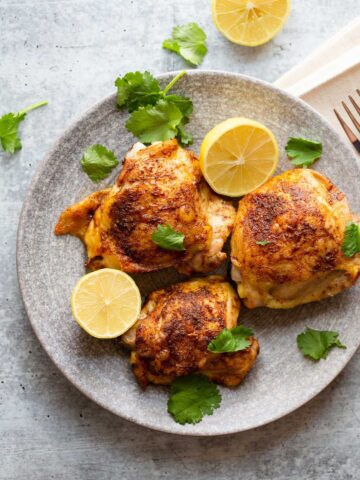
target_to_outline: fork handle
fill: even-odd
[[[353,143],[354,146],[359,153],[360,153],[360,142],[359,140],[355,140]]]

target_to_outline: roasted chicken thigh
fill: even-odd
[[[129,273],[146,272],[172,267],[185,274],[196,272],[208,272],[218,267],[226,259],[226,253],[222,252],[223,246],[232,229],[235,216],[235,210],[231,203],[214,194],[202,178],[198,159],[195,154],[179,147],[175,139],[147,147],[137,143],[126,155],[123,168],[113,188],[92,194],[79,203],[70,207],[62,213],[55,230],[56,235],[70,234],[78,236],[86,245],[88,256],[87,266],[93,270],[104,267],[117,268]],[[157,226],[166,224],[185,235],[184,245],[186,251],[170,251],[155,245],[151,237]]]
[[[336,294],[355,283],[360,273],[360,253],[351,258],[345,257],[341,249],[347,222],[357,219],[350,211],[345,195],[340,191],[327,179],[317,172],[307,169],[293,169],[273,178],[240,201],[231,244],[232,278],[238,285],[238,292],[247,307],[252,308],[260,306],[275,308],[290,308],[297,305],[319,300]]]
[[[131,360],[134,373],[140,385],[144,387],[150,383],[165,385],[170,384],[176,377],[198,372],[203,374],[215,382],[231,387],[237,386],[244,378],[253,366],[259,351],[258,341],[254,338],[250,338],[251,344],[247,349],[233,353],[216,354],[207,350],[208,345],[226,326],[229,330],[236,326],[240,308],[240,303],[236,293],[228,282],[219,276],[211,276],[173,285],[167,288],[152,292],[142,311],[138,322],[122,338],[124,343],[133,349]]]

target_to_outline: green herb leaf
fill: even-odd
[[[177,137],[181,144],[187,146],[192,144],[193,143],[193,139],[192,135],[186,132],[184,128],[184,124],[185,124],[184,120],[177,126],[178,133]]]
[[[310,328],[306,328],[305,332],[302,333],[297,336],[297,344],[302,353],[307,356],[316,361],[320,360],[322,358],[326,358],[331,347],[346,348],[346,346],[342,344],[338,338],[339,333],[334,331],[326,331],[314,330]]]
[[[84,171],[85,171],[92,181],[98,182],[107,177],[111,172],[119,163],[114,153],[103,146],[99,144],[94,144],[96,145],[89,146],[85,151],[81,160],[81,164]]]
[[[18,135],[18,129],[21,122],[25,119],[26,113],[47,104],[47,102],[43,101],[30,106],[16,113],[11,112],[2,116],[0,119],[0,139],[1,145],[4,151],[12,154],[21,149],[22,147],[21,141]]]
[[[178,54],[191,64],[196,66],[201,64],[207,52],[206,41],[206,33],[195,23],[189,23],[184,25],[175,27],[172,32],[172,38],[168,39],[163,42],[163,47]]]
[[[349,222],[346,227],[345,231],[344,238],[342,245],[342,251],[346,257],[351,257],[360,252],[360,224],[355,223],[353,222]]]
[[[4,114],[0,119],[0,137],[1,143],[3,150],[7,152],[12,154],[21,149],[22,147],[21,141],[18,135],[18,128],[20,123],[24,120],[26,115],[24,114],[21,115],[12,113]]]
[[[187,145],[191,144],[193,140],[191,135],[185,132],[184,126],[188,121],[193,109],[192,101],[187,97],[175,94],[168,95],[169,91],[186,72],[182,71],[177,74],[166,87],[162,91],[159,83],[150,73],[146,72],[129,72],[123,77],[116,78],[115,84],[117,88],[117,104],[120,108],[127,107],[129,111],[132,115],[126,123],[127,129],[135,135],[144,143],[151,143],[157,141],[163,141],[176,137],[182,145]]]
[[[136,136],[142,143],[149,144],[156,141],[164,141],[176,137],[178,133],[177,127],[181,123],[183,116],[179,108],[174,104],[165,100],[159,100],[155,106],[150,105],[140,108],[132,113],[129,119],[126,123],[126,128]]]
[[[148,72],[146,71],[142,73],[138,71],[136,72],[128,72],[125,76],[116,78],[115,85],[117,88],[117,105],[122,108],[122,107],[126,106],[130,113],[141,106],[149,105],[153,105],[161,98],[162,94],[159,82]]]
[[[263,240],[259,241],[256,241],[256,244],[261,246],[265,246],[272,243],[271,241]]]
[[[171,226],[167,224],[168,225],[158,225],[156,230],[152,234],[152,241],[157,245],[164,249],[178,251],[185,251],[184,243],[185,235],[179,232],[176,232]]]
[[[168,101],[176,105],[182,113],[184,117],[190,117],[193,111],[193,104],[190,98],[181,96],[174,94],[170,94],[172,95],[168,95],[164,98]]]
[[[221,396],[217,386],[206,377],[199,374],[194,374],[189,376],[177,378],[172,384],[170,388],[170,396],[168,402],[168,412],[172,415],[176,422],[182,425],[187,423],[194,424],[200,422],[205,415],[212,415],[214,410],[220,406],[221,400]]]
[[[252,344],[248,339],[253,335],[253,331],[249,328],[242,325],[240,325],[230,330],[225,328],[210,342],[207,349],[213,353],[226,353],[239,351],[247,348]]]
[[[291,163],[296,166],[301,166],[304,168],[310,167],[322,154],[322,145],[321,143],[302,138],[298,138],[290,137],[285,148],[288,156],[292,159]]]

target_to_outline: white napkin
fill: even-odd
[[[355,89],[360,89],[360,17],[357,17],[301,63],[292,69],[275,82],[276,85],[301,98],[312,106],[328,120],[339,133],[345,137],[347,142],[349,142],[333,111],[335,107],[357,136],[360,137],[342,106],[340,101],[345,101],[356,118],[360,121],[347,96],[351,95],[360,106],[360,97]]]

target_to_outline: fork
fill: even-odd
[[[341,125],[350,141],[360,154],[360,141],[357,137],[352,130],[341,116],[335,108],[334,112]],[[360,124],[353,114],[344,101],[341,101],[342,105],[352,122],[355,127],[360,134]],[[349,99],[354,108],[360,117],[360,107],[351,95],[349,95]],[[356,91],[360,98],[360,91],[358,88]]]

